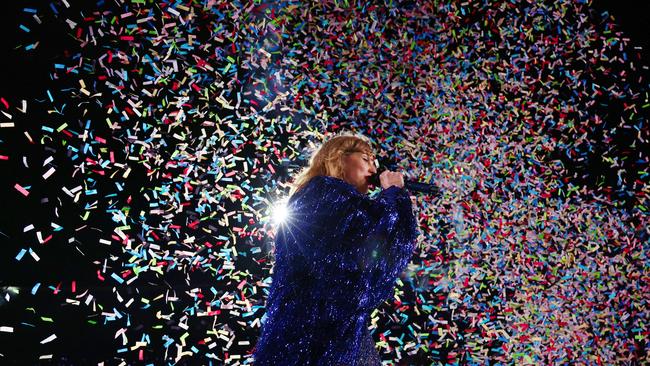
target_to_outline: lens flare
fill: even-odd
[[[290,213],[288,209],[286,200],[282,200],[275,203],[272,208],[271,215],[272,220],[274,224],[278,226],[283,224],[289,219]]]

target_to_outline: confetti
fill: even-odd
[[[53,168],[51,167],[42,175],[43,179],[48,179],[56,170]]]
[[[14,187],[16,190],[25,196],[27,196],[29,195],[29,191],[17,183],[16,183]]]
[[[58,339],[57,338],[56,334],[53,334],[48,337],[44,339],[39,343],[44,344],[45,344],[50,342],[56,339]]]
[[[422,234],[414,257],[390,300],[371,314],[371,331],[384,360],[400,364],[632,364],[647,359],[649,219],[649,101],[647,61],[609,14],[592,8],[591,2],[432,2],[420,4],[335,1],[313,2],[242,3],[210,0],[201,2],[96,2],[84,9],[61,0],[22,9],[15,24],[20,40],[15,48],[33,58],[58,45],[42,34],[69,39],[72,46],[50,58],[49,78],[28,101],[5,95],[0,100],[4,118],[0,125],[0,166],[16,171],[4,194],[31,207],[44,207],[28,218],[17,218],[8,257],[15,266],[34,266],[27,253],[41,266],[62,257],[84,277],[49,274],[32,287],[31,295],[75,310],[116,337],[106,348],[126,362],[182,362],[249,363],[264,313],[273,261],[273,207],[287,195],[290,181],[322,140],[345,129],[365,134],[375,143],[378,163],[440,187],[441,195],[412,198]],[[52,319],[34,341],[68,343],[66,323],[49,314],[37,314]],[[29,311],[6,325],[17,333],[33,322]],[[72,356],[48,348],[42,357],[57,359]]]

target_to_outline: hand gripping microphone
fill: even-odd
[[[434,185],[429,183],[425,183],[411,180],[404,178],[404,184],[405,182],[404,188],[412,192],[417,192],[427,194],[439,194],[439,189]],[[380,173],[378,172],[369,177],[369,183],[377,187],[381,186],[379,177]]]

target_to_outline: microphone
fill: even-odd
[[[404,188],[410,191],[428,194],[439,194],[440,192],[438,188],[434,184],[426,183],[411,180],[404,178]],[[380,173],[378,172],[369,177],[369,183],[377,187],[381,186],[379,177]]]

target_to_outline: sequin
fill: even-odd
[[[354,186],[338,178],[327,176],[316,176],[288,200],[289,219],[278,229],[275,244],[275,263],[260,336],[253,353],[255,365],[343,365],[350,366],[381,365],[381,360],[368,329],[370,313],[392,295],[396,278],[406,267],[415,247],[418,231],[408,191],[395,186],[382,190],[375,201],[357,191]]]

